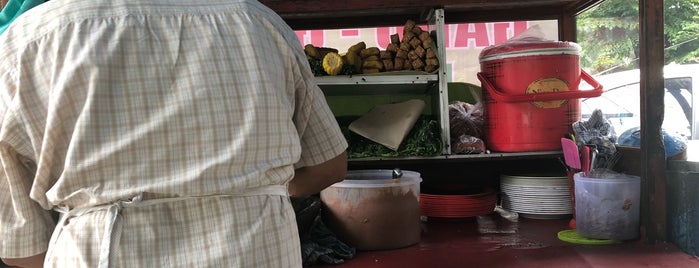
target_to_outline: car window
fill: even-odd
[[[665,80],[665,112],[663,124],[663,128],[670,133],[677,133],[690,139],[691,135],[692,109],[692,100],[691,83],[686,83],[692,79],[688,77],[686,78],[673,78]]]
[[[640,92],[639,88],[640,84],[636,81],[625,83],[618,81],[617,86],[606,88],[604,93],[600,97],[584,99],[581,106],[582,116],[583,120],[588,119],[594,109],[600,109],[613,126],[616,136],[628,129],[635,127],[640,126]],[[662,127],[669,133],[675,133],[691,139],[692,106],[692,98],[691,77],[679,77],[675,78],[666,78],[665,83],[665,110],[664,119]]]

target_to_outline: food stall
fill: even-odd
[[[416,107],[413,101],[417,98],[421,109],[408,119],[411,127],[422,118],[428,119],[424,125],[435,131],[412,142],[419,146],[434,142],[423,156],[414,153],[359,155],[349,161],[351,171],[374,170],[387,170],[420,178],[422,190],[445,191],[457,189],[469,190],[474,184],[487,193],[495,193],[494,188],[502,188],[508,174],[547,174],[566,170],[560,161],[565,157],[562,148],[496,150],[475,154],[455,154],[450,129],[454,123],[449,119],[450,104],[464,89],[447,81],[446,41],[445,25],[451,23],[524,20],[555,20],[558,25],[558,40],[576,42],[576,16],[605,0],[554,0],[532,1],[494,0],[379,1],[260,0],[275,11],[294,29],[302,30],[397,26],[412,30],[411,22],[424,26],[414,31],[411,40],[391,42],[397,46],[411,45],[410,53],[421,54],[422,65],[412,62],[410,71],[394,71],[377,75],[358,67],[350,74],[342,74],[342,69],[320,59],[319,65],[328,75],[318,76],[318,83],[326,95],[331,106],[344,106],[333,111],[356,116],[377,103],[367,104],[367,99],[388,104],[409,103],[408,108],[393,118],[400,118],[401,114],[416,112],[409,109]],[[640,148],[619,148],[623,153],[614,170],[641,177],[640,192],[640,241],[651,245],[670,241],[667,208],[666,164],[661,129],[663,106],[651,100],[662,99],[663,77],[663,0],[640,0],[639,4],[641,89],[640,93],[642,137]],[[546,222],[527,231],[533,233],[544,233],[561,226]],[[436,232],[428,243],[449,239],[449,232]],[[532,243],[525,245],[504,243],[501,247],[540,248],[542,244]],[[398,144],[407,138],[407,128],[402,126]],[[363,60],[374,55],[385,60],[379,51],[371,55],[359,55]],[[349,130],[358,118],[352,118],[347,121]],[[549,252],[531,254],[539,258],[554,252]],[[429,41],[425,44],[410,44],[412,40]],[[455,227],[449,223],[442,225],[438,224],[431,227]],[[415,184],[405,187],[414,194]],[[430,201],[426,195],[419,197],[422,202]],[[435,258],[449,258],[445,255],[434,254]],[[540,114],[544,122],[551,115]],[[394,54],[389,62],[396,64],[396,59]],[[422,38],[420,31],[426,31],[427,37]],[[486,201],[490,202],[495,195],[490,194]],[[468,247],[465,243],[451,247]],[[358,185],[348,181],[350,187]],[[461,232],[457,228],[448,231]],[[402,232],[406,228],[395,228]],[[420,171],[416,176],[412,171]],[[524,186],[511,184],[506,186]]]
[[[434,39],[437,56],[442,63],[436,71],[403,77],[390,74],[375,76],[358,74],[335,77],[319,77],[319,84],[328,97],[331,105],[343,102],[342,98],[351,99],[359,95],[365,95],[377,88],[385,89],[387,94],[399,95],[405,93],[426,95],[428,113],[437,123],[442,141],[442,153],[431,156],[377,156],[361,157],[350,160],[350,170],[389,169],[418,170],[422,175],[422,188],[445,186],[459,189],[459,182],[477,183],[492,186],[502,173],[533,172],[550,172],[553,166],[560,167],[563,154],[560,149],[507,152],[493,150],[488,153],[467,155],[450,153],[449,112],[450,94],[454,94],[448,82],[444,56],[445,38],[444,25],[451,23],[554,19],[558,25],[558,40],[576,42],[576,16],[604,1],[597,0],[505,1],[483,1],[479,0],[422,2],[418,1],[348,1],[338,2],[316,1],[288,1],[266,0],[262,2],[279,13],[292,28],[299,30],[356,28],[390,26],[402,26],[409,20],[425,26]],[[664,106],[650,100],[662,98],[663,78],[663,1],[648,0],[639,2],[641,93],[641,114],[642,138],[640,148],[618,147],[623,153],[614,170],[641,177],[640,198],[640,222],[643,230],[641,240],[650,244],[666,242],[672,240],[668,236],[666,178],[666,164],[660,130]],[[385,99],[389,102],[398,102],[406,99]]]
[[[559,22],[559,40],[576,41],[575,16],[602,1],[435,1],[428,4],[412,1],[387,1],[375,2],[353,1],[338,3],[319,1],[261,1],[280,14],[293,29],[328,29],[354,27],[366,27],[402,25],[407,19],[426,22],[436,8],[444,13],[435,15],[444,23],[507,20],[546,19],[554,19]],[[663,108],[658,105],[650,105],[647,100],[658,98],[653,88],[662,88],[662,66],[662,34],[662,1],[642,1],[640,5],[641,66],[642,78],[642,105],[644,137],[641,149],[641,154],[625,154],[626,158],[638,155],[639,159],[623,159],[620,168],[628,172],[641,175],[644,179],[644,224],[649,227],[647,235],[650,241],[665,240],[664,205],[664,168],[663,148],[658,139],[652,138],[661,135],[655,131],[660,123],[659,115]],[[356,167],[377,165],[388,166],[404,162],[458,163],[487,162],[505,159],[526,160],[561,156],[542,155],[536,152],[530,153],[500,154],[496,153],[484,156],[458,157],[438,157],[426,159],[387,159],[383,161],[353,161],[352,166]],[[438,71],[436,78],[441,95],[446,95],[442,73]],[[435,27],[438,46],[440,41],[440,27]],[[628,167],[624,166],[639,162],[648,164]],[[414,80],[400,83],[415,84]],[[339,81],[346,84],[354,81]]]

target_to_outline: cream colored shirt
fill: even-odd
[[[291,29],[273,12],[256,1],[216,0],[202,1],[180,0],[76,0],[47,2],[21,15],[0,38],[0,164],[0,257],[24,257],[45,251],[55,226],[49,211],[60,207],[67,211],[104,206],[120,209],[118,214],[110,214],[106,209],[86,212],[62,222],[46,261],[49,265],[97,267],[108,222],[116,222],[111,242],[112,266],[133,267],[293,267],[301,264],[293,211],[284,193],[265,194],[258,191],[272,185],[285,186],[292,177],[295,168],[323,163],[343,152],[347,145],[309,68],[300,43]],[[170,201],[131,207],[121,205],[133,199],[156,200],[165,197]]]

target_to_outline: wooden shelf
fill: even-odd
[[[371,162],[381,164],[389,164],[398,162],[402,163],[413,162],[427,163],[433,161],[437,161],[441,163],[448,162],[470,162],[481,161],[504,160],[533,159],[542,158],[559,158],[563,157],[562,151],[541,151],[539,152],[517,152],[511,153],[495,152],[480,154],[460,154],[444,155],[429,157],[414,157],[392,158],[388,157],[384,158],[380,157],[376,157],[356,159],[350,159],[349,162],[354,163]]]
[[[341,76],[326,76],[316,77],[316,81],[327,96],[350,95],[400,94],[424,94],[434,87],[439,81],[438,74],[399,72],[393,73],[384,73],[380,75],[363,75]]]

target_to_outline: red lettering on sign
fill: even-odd
[[[342,37],[359,37],[359,30],[357,29],[343,29],[345,30],[341,30],[340,35]]]
[[[511,24],[508,22],[504,23],[500,22],[502,23],[493,23],[493,44],[495,45],[500,44],[506,41],[509,39],[508,30],[509,29]]]
[[[448,24],[444,26],[446,48],[483,48],[492,45],[500,44],[506,41],[510,38],[525,31],[530,25],[527,21],[516,21],[514,22],[476,23]],[[309,44],[320,47],[325,47],[325,30],[301,30],[295,32],[302,45]],[[392,34],[399,33],[399,37],[402,39],[403,26],[396,27],[382,27],[374,28],[376,46],[382,50],[386,48],[390,42],[390,37]],[[340,32],[340,37],[355,38],[359,38],[361,33],[359,29],[345,29]],[[368,46],[372,46],[372,40],[364,40]],[[492,25],[492,31],[488,31],[488,25]],[[419,26],[424,29],[426,26]]]
[[[305,46],[306,43],[304,37],[306,33],[306,31],[302,31],[296,30],[298,31],[294,31],[297,37],[300,42],[301,46]]]
[[[514,32],[513,36],[523,32],[527,29],[529,28],[528,22],[526,21],[517,21],[513,23],[514,25]]]
[[[324,47],[325,45],[325,34],[324,30],[304,30],[302,31],[295,31],[296,34],[302,46],[304,46],[307,44],[312,44],[315,46],[320,47]]]
[[[400,38],[402,38],[403,27],[379,27],[381,28],[376,28],[376,39],[378,48],[382,50],[386,49],[390,43],[390,36],[393,34],[400,32],[402,34],[399,34]]]
[[[485,23],[469,23],[465,24],[457,24],[453,25],[456,27],[454,42],[454,47],[465,48],[470,48],[470,40],[473,40],[475,44],[475,47],[481,48],[490,45],[487,28]]]

